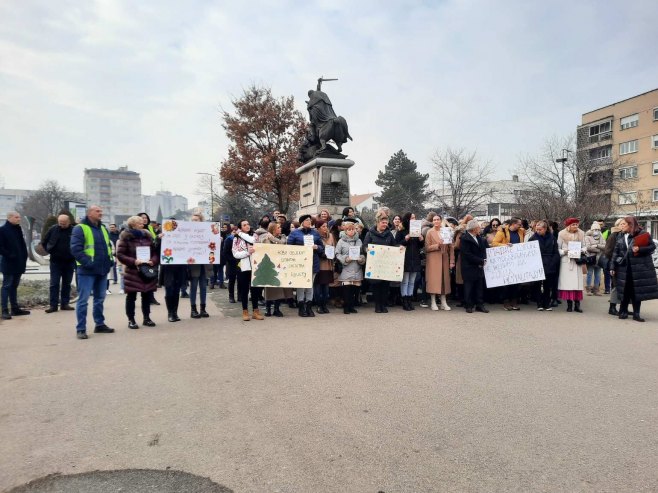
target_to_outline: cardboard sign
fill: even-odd
[[[161,246],[161,265],[174,264],[219,264],[221,240],[219,223],[166,220],[163,223],[163,234]]]
[[[368,279],[375,279],[402,282],[404,271],[405,246],[394,247],[379,245],[368,245],[368,249],[366,257],[366,262],[365,277]]]
[[[581,253],[582,245],[580,241],[569,241],[568,244],[568,258],[573,258],[578,259],[581,257]]]
[[[484,271],[487,287],[489,288],[545,280],[545,275],[538,241],[531,241],[526,243],[515,244],[511,247],[505,246],[487,249],[487,260],[484,267]]]
[[[256,243],[254,247],[255,252],[251,255],[252,275],[252,286],[295,288],[311,288],[313,284],[313,249],[308,246],[282,245]]]
[[[409,236],[412,237],[418,237],[421,235],[422,225],[422,221],[420,220],[410,220],[409,232]]]
[[[452,228],[448,227],[441,227],[440,232],[440,236],[444,244],[452,244],[453,240],[453,232]]]

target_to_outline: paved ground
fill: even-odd
[[[307,321],[286,310],[286,318],[242,323],[234,306],[222,314],[224,290],[212,294],[222,300],[205,320],[186,320],[176,324],[166,323],[164,305],[155,309],[156,328],[128,331],[123,314],[123,297],[111,295],[107,303],[108,323],[118,329],[114,335],[92,335],[88,341],[75,340],[73,313],[39,313],[0,324],[0,492],[52,473],[72,474],[98,470],[142,469],[179,470],[205,477],[236,492],[276,492],[585,491],[658,491],[658,302],[645,304],[647,323],[623,322],[606,315],[604,299],[586,299],[583,314],[494,311],[489,315],[419,310],[409,314],[397,309],[387,315],[375,315],[370,307],[350,316],[334,313]]]

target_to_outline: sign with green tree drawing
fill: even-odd
[[[251,256],[252,272],[252,286],[264,287],[305,288],[311,288],[313,280],[312,272],[313,260],[313,250],[310,246],[265,244],[257,243],[254,246],[254,252]]]

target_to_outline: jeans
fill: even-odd
[[[190,282],[190,293],[189,291],[191,305],[196,305],[197,287],[199,287],[200,295],[200,303],[204,305],[206,304],[207,284],[207,279],[205,269],[202,264],[199,277],[191,277]]]
[[[323,284],[316,284],[314,287],[314,299],[317,304],[322,304],[328,302],[329,298],[329,285]]]
[[[1,305],[3,311],[8,310],[9,307],[8,303],[11,304],[11,309],[19,309],[17,299],[17,290],[22,274],[3,274],[3,281],[1,291]]]
[[[76,313],[77,321],[76,330],[79,332],[86,332],[86,324],[88,301],[93,292],[93,310],[92,314],[95,325],[102,325],[105,321],[103,311],[103,305],[106,294],[107,275],[86,275],[78,273],[78,291],[79,297],[76,306]]]
[[[62,306],[69,304],[70,300],[71,284],[75,268],[75,264],[73,261],[69,262],[50,262],[50,307],[58,307],[60,300]],[[61,284],[61,299],[60,296],[60,282]]]
[[[409,297],[413,296],[415,286],[415,282],[418,272],[404,272],[402,281],[400,287],[401,296],[406,297],[404,296],[409,296]]]
[[[587,287],[591,287],[592,275],[594,275],[594,287],[598,289],[600,282],[601,272],[601,268],[595,265],[587,265],[587,279],[586,283]]]
[[[113,263],[112,270],[112,276],[114,284],[116,284],[118,280],[117,266],[117,262],[116,261]]]

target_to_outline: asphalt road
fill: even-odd
[[[564,491],[658,491],[658,302],[645,303],[646,324],[624,321],[606,315],[606,300],[589,298],[584,303],[585,314],[539,313],[525,306],[522,311],[467,315],[461,310],[440,313],[421,308],[410,314],[397,309],[386,315],[375,315],[371,307],[351,316],[334,313],[309,320],[299,318],[289,309],[284,318],[243,323],[234,304],[223,313],[225,291],[214,291],[219,306],[210,305],[210,319],[185,320],[176,324],[167,323],[164,306],[155,308],[156,329],[127,330],[121,295],[109,295],[105,309],[116,334],[93,334],[85,342],[75,339],[73,312],[37,313],[0,324],[0,492],[51,473],[73,474],[99,470],[146,469],[186,471],[238,492],[305,492]]]

